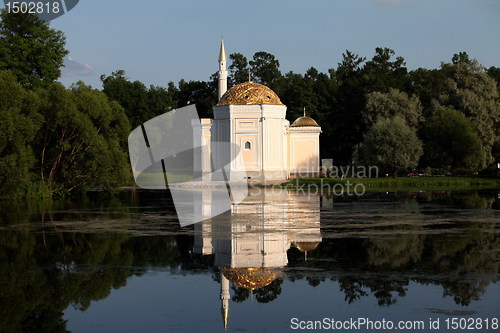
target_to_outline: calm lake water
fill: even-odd
[[[69,202],[41,201],[14,203],[0,202],[0,332],[224,332],[224,325],[228,332],[296,332],[303,328],[312,328],[308,332],[334,331],[370,332],[391,331],[396,332],[463,331],[500,332],[500,286],[498,282],[500,261],[500,206],[499,191],[462,192],[368,193],[361,197],[345,197],[305,196],[285,191],[255,190],[244,202],[223,215],[193,226],[180,228],[171,199],[166,191],[129,191],[112,198],[96,194],[87,199]]]

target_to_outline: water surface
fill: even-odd
[[[219,217],[193,226],[180,228],[169,193],[158,191],[123,192],[117,197],[108,198],[95,194],[88,199],[70,202],[43,201],[0,204],[0,332],[214,332],[243,332],[294,332],[294,324],[327,320],[347,321],[365,318],[375,325],[383,320],[411,324],[423,323],[428,332],[432,321],[436,331],[449,331],[446,326],[452,319],[481,322],[482,331],[499,332],[491,327],[492,320],[500,317],[500,287],[498,283],[500,259],[500,202],[497,191],[463,192],[369,193],[361,197],[340,197],[304,196],[285,191],[255,190],[245,202]],[[353,331],[381,331],[357,326]]]

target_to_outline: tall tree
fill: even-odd
[[[434,109],[433,103],[445,90],[445,85],[446,77],[442,71],[438,69],[430,69],[419,68],[409,73],[407,92],[412,95],[417,95],[422,103],[424,118],[431,118]]]
[[[285,73],[284,80],[285,84],[282,87],[282,91],[279,96],[281,100],[287,107],[287,112],[286,116],[289,121],[292,122],[299,117],[303,115],[303,108],[306,107],[309,115],[316,112],[317,101],[314,89],[314,80],[305,77],[301,74],[297,74],[292,72]]]
[[[149,107],[148,91],[145,85],[139,81],[130,81],[125,75],[125,71],[119,70],[114,72],[109,76],[101,75],[101,79],[103,86],[103,92],[112,100],[116,101],[124,108],[128,118],[133,128],[137,127],[146,121],[154,117],[155,115]]]
[[[497,87],[497,91],[499,94],[499,99],[500,97],[500,67],[496,67],[492,66],[487,70],[487,74],[496,81]]]
[[[454,54],[452,58],[452,63],[455,65],[461,63],[466,63],[471,64],[472,62],[469,56],[466,52],[459,52],[458,54]]]
[[[265,85],[270,87],[271,89],[276,90],[280,79],[282,75],[279,69],[280,63],[275,57],[275,56],[269,53],[263,51],[254,53],[253,59],[249,63],[251,67],[252,75],[252,79],[257,82]]]
[[[398,56],[394,60],[395,53],[393,49],[376,47],[375,54],[371,60],[367,61],[363,69],[364,78],[367,82],[370,91],[388,92],[389,88],[397,88],[403,91],[407,81],[407,71],[406,64],[403,58]]]
[[[332,147],[332,142],[335,142],[335,138],[332,134],[332,123],[327,119],[334,108],[336,93],[336,82],[327,74],[318,72],[313,66],[306,71],[305,75],[289,72],[285,74],[280,85],[280,91],[279,95],[281,100],[287,107],[287,112],[286,117],[291,122],[303,115],[303,109],[305,106],[307,115],[315,119],[322,127],[323,134],[320,137],[320,144],[322,148],[322,156],[332,156],[330,151]]]
[[[229,82],[230,86],[236,85],[248,81],[248,61],[246,57],[240,53],[232,53],[229,57],[231,61],[231,65],[229,67]]]
[[[59,78],[61,74],[60,68],[63,66],[63,57],[69,53],[65,48],[65,35],[60,31],[51,29],[47,23],[39,19],[33,14],[20,14],[9,13],[3,8],[0,14],[0,69],[4,69],[11,70],[16,77],[19,83],[25,87],[31,88],[36,87],[46,87]]]
[[[365,107],[367,90],[365,84],[362,71],[365,58],[359,56],[347,50],[343,55],[342,63],[339,63],[336,70],[330,70],[331,78],[335,80],[338,87],[336,97],[336,102],[330,105],[331,110],[326,117],[326,123],[331,124],[332,137],[328,145],[322,145],[322,154],[326,157],[333,158],[335,163],[339,165],[350,163],[352,160],[353,149],[362,139],[365,129],[361,121],[362,117],[362,111]]]
[[[452,63],[442,64],[441,69],[447,78],[445,84],[445,91],[439,98],[440,104],[444,106],[451,106],[457,110],[463,112],[470,121],[475,131],[481,140],[485,158],[485,163],[480,167],[483,167],[493,162],[492,151],[492,147],[499,138],[500,104],[495,80],[490,77],[486,72],[484,67],[479,64],[475,59],[470,60],[466,53],[462,53],[454,55]]]
[[[34,180],[30,172],[34,165],[35,161],[34,154],[32,148],[32,142],[40,126],[41,118],[36,109],[38,102],[37,96],[32,91],[27,91],[16,82],[16,77],[8,71],[0,70],[0,134],[0,177],[0,197],[8,197],[25,196],[30,195],[29,191]]]
[[[374,124],[365,135],[362,150],[364,158],[364,162],[371,165],[375,165],[383,169],[390,171],[395,178],[399,170],[414,168],[416,167],[423,152],[422,144],[415,131],[409,127],[401,117],[396,116],[390,119],[381,119]]]

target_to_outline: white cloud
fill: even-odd
[[[380,6],[388,6],[397,7],[401,5],[401,0],[374,0],[375,5]]]
[[[90,65],[86,63],[75,60],[70,56],[66,56],[64,59],[64,63],[65,67],[62,68],[62,76],[85,76],[90,75],[94,73],[94,68]]]

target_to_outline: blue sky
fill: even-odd
[[[207,80],[217,69],[217,58],[220,39],[224,34],[227,53],[239,52],[251,58],[256,51],[266,51],[275,55],[280,62],[282,72],[292,71],[302,73],[312,65],[321,71],[336,67],[346,49],[368,58],[373,57],[375,46],[388,47],[395,50],[396,54],[405,58],[408,68],[437,68],[442,61],[449,62],[454,53],[465,51],[485,66],[500,66],[500,0],[290,0],[284,1],[262,0],[243,1],[171,0],[148,0],[140,1],[118,0],[82,0],[71,12],[51,22],[51,27],[65,31],[71,58],[61,80],[66,86],[81,79],[96,88],[101,88],[99,76],[123,68],[130,79],[150,84],[166,86],[169,81],[176,82],[182,78],[189,80]]]

